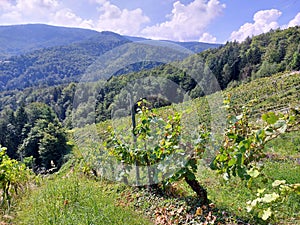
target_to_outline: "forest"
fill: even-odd
[[[221,89],[223,90],[228,87],[233,87],[237,85],[257,78],[270,76],[277,73],[287,71],[300,70],[300,27],[293,27],[285,30],[276,30],[247,39],[243,43],[229,42],[221,47],[205,51],[189,57],[183,60],[180,65],[170,63],[166,65],[158,65],[153,62],[147,63],[137,67],[131,67],[122,70],[127,74],[113,76],[104,81],[102,80],[95,84],[88,84],[86,96],[94,99],[92,103],[96,108],[97,116],[92,116],[92,122],[89,118],[87,123],[103,121],[110,118],[111,114],[111,105],[115,97],[126,85],[135,80],[151,76],[158,77],[169,80],[175,83],[191,98],[196,98],[204,95],[203,88],[201,82],[205,83],[205,70],[209,69],[212,76],[215,76]],[[0,111],[8,107],[16,111],[19,102],[26,104],[33,102],[41,102],[50,106],[57,115],[60,121],[68,127],[70,127],[70,116],[73,109],[72,104],[78,82],[69,82],[69,78],[65,76],[61,77],[52,76],[50,71],[44,81],[50,79],[56,82],[67,82],[63,85],[55,85],[50,82],[47,87],[37,85],[31,88],[26,88],[23,90],[16,90],[2,91],[0,94]],[[80,105],[76,106],[86,119],[89,112],[88,99],[85,99]],[[63,57],[67,62],[89,64],[81,59],[77,61],[76,57],[81,57],[77,54],[80,48],[76,45],[76,56]],[[84,69],[70,64],[72,70],[78,68],[78,71],[73,74],[69,70],[65,70],[71,80]],[[91,42],[90,50],[95,49],[93,42]],[[195,77],[202,74],[198,81],[195,81]],[[133,70],[143,70],[139,72],[129,73]],[[160,90],[167,90],[167,87],[161,87]],[[147,65],[151,69],[144,70]],[[24,61],[22,65],[26,65],[28,62]],[[14,71],[9,66],[7,70]],[[32,76],[34,76],[30,71],[26,71]],[[40,62],[44,66],[48,63]],[[37,71],[36,67],[29,67]],[[27,79],[25,74],[22,79]],[[66,63],[63,61],[57,61],[60,63]],[[49,63],[51,67],[56,65]],[[62,76],[63,72],[59,72],[60,76]],[[34,82],[34,78],[29,80]],[[1,70],[4,74],[5,70]]]

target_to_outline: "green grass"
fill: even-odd
[[[273,140],[266,145],[266,151],[269,153],[274,154],[278,154],[282,156],[284,158],[293,156],[296,160],[297,157],[300,161],[300,131],[294,131],[296,132],[285,133],[283,134],[279,137]]]
[[[234,177],[227,181],[206,166],[202,165],[199,169],[198,174],[199,181],[207,188],[210,200],[218,206],[216,207],[229,211],[232,215],[236,215],[253,224],[260,224],[261,221],[257,219],[255,214],[246,211],[247,201],[257,198],[256,193],[257,188],[266,187],[272,191],[272,187],[271,185],[274,180],[286,180],[287,183],[291,184],[300,183],[300,153],[299,149],[300,131],[287,133],[269,142],[265,148],[268,158],[262,161],[264,166],[263,173],[268,177],[268,181],[266,184],[259,180],[254,183],[250,189],[247,186],[247,182]],[[292,193],[284,202],[275,204],[276,221],[272,224],[300,224],[300,196]]]
[[[248,221],[252,224],[260,224],[261,221],[257,219],[256,214],[247,212],[246,208],[247,206],[247,201],[257,198],[256,193],[257,188],[262,187],[269,187],[271,190],[271,181],[278,179],[281,180],[285,180],[289,183],[300,183],[300,167],[290,161],[280,162],[269,162],[271,161],[265,163],[265,167],[264,171],[270,179],[268,183],[266,184],[259,181],[252,185],[252,190],[247,187],[247,181],[242,181],[238,178],[232,178],[227,181],[213,171],[206,167],[202,167],[199,169],[198,176],[199,180],[207,189],[209,198],[219,209],[223,209],[236,217],[242,218],[244,221]],[[274,224],[300,224],[300,195],[293,194],[286,199],[283,203],[279,203],[275,205],[276,219]]]
[[[116,206],[117,202],[117,189],[118,185],[112,185],[106,182],[88,179],[77,174],[73,174],[69,177],[52,177],[51,179],[47,179],[42,186],[32,191],[20,202],[18,212],[15,221],[16,224],[49,225],[56,225],[60,224],[71,225],[91,225],[112,224],[121,225],[125,224],[140,225],[151,224],[149,220],[134,212],[133,209]]]
[[[221,120],[227,120],[222,111],[217,109],[220,96],[227,96],[229,93],[232,97],[232,103],[238,107],[243,105],[257,97],[257,102],[253,107],[253,118],[256,119],[260,118],[261,114],[268,111],[287,111],[290,106],[299,106],[300,100],[299,95],[300,79],[300,75],[295,73],[283,73],[270,77],[258,79],[231,89],[225,90],[222,94],[218,93],[211,95],[209,103],[206,98],[201,98],[191,101],[189,105],[185,104],[185,109],[193,111],[197,110],[199,122],[209,124],[213,115],[216,121]],[[201,183],[207,188],[209,197],[216,207],[229,213],[234,218],[241,218],[254,224],[259,224],[255,214],[246,212],[247,201],[257,198],[255,185],[252,191],[247,187],[247,183],[238,178],[234,178],[226,181],[206,166],[201,166],[199,170],[198,177]],[[300,143],[299,137],[300,131],[284,134],[267,144],[266,149],[269,158],[264,161],[265,167],[264,171],[268,176],[270,180],[267,186],[271,186],[272,180],[283,179],[290,183],[300,183],[300,165],[299,163],[300,153],[299,149]],[[85,148],[80,149],[83,155],[87,155],[87,162],[92,158],[97,158],[97,149],[101,149],[101,143],[95,143],[89,139],[91,135],[84,135],[92,132],[97,133],[99,140],[104,140],[107,134],[105,132],[108,126],[118,126],[117,123],[112,124],[110,121],[97,124],[94,128],[90,126],[75,131],[80,137],[84,137],[79,141],[87,144]],[[299,196],[291,196],[283,203],[277,206],[277,212],[278,223],[285,224],[297,224],[300,220],[299,210],[300,212]],[[185,183],[179,183],[178,188],[187,196],[194,196],[194,194]],[[173,110],[172,106],[158,109],[158,113],[163,117],[171,114]],[[143,210],[149,211],[150,203],[147,201],[141,204]],[[212,111],[210,104],[216,104],[216,108]],[[258,181],[257,186],[264,184]],[[277,86],[273,85],[277,82]],[[176,108],[180,109],[180,105]],[[94,164],[92,159],[91,164]]]

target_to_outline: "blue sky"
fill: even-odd
[[[256,35],[274,29],[300,25],[300,0],[147,0],[62,0],[0,0],[0,25],[4,25],[34,23],[43,23],[53,25],[88,28],[100,31],[107,30],[126,35],[147,37],[154,39],[164,39],[180,41],[198,41],[222,43],[232,40],[242,41],[248,36]]]

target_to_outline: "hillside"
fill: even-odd
[[[300,27],[295,27],[284,30],[278,30],[250,38],[242,43],[230,42],[219,48],[205,51],[196,55],[192,55],[178,63],[157,64],[152,61],[130,64],[131,57],[141,55],[142,59],[146,54],[149,59],[160,59],[164,57],[161,52],[168,53],[168,59],[184,58],[188,55],[178,55],[176,51],[171,50],[162,46],[146,48],[142,45],[135,45],[129,49],[121,43],[132,43],[118,35],[107,32],[100,35],[96,41],[82,42],[63,47],[54,47],[14,58],[16,65],[2,63],[0,74],[6,73],[1,78],[2,88],[10,89],[30,87],[23,90],[17,90],[1,91],[0,96],[0,111],[7,107],[15,110],[20,102],[27,104],[37,101],[46,103],[52,107],[57,114],[60,120],[67,124],[71,120],[70,115],[72,111],[73,100],[78,84],[70,82],[88,78],[85,68],[89,67],[91,77],[103,76],[106,80],[112,74],[116,75],[107,80],[92,84],[87,84],[85,99],[77,106],[85,119],[94,113],[90,111],[93,107],[98,113],[92,120],[98,122],[111,118],[111,105],[122,89],[132,82],[150,77],[165,80],[159,84],[161,92],[173,103],[175,98],[171,97],[172,91],[168,92],[169,83],[172,82],[177,85],[179,89],[191,98],[196,98],[206,94],[204,89],[214,91],[207,83],[212,75],[216,78],[221,89],[231,88],[244,83],[245,91],[248,82],[261,77],[267,77],[280,72],[300,70]],[[281,79],[274,78],[273,84],[269,84],[270,92],[281,88]],[[112,40],[115,46],[120,46],[115,51],[111,51],[107,58],[98,56],[104,51],[111,48]],[[239,96],[251,96],[248,92]],[[148,70],[133,73],[143,69]],[[95,101],[92,106],[90,101]],[[277,99],[281,103],[283,99]],[[38,89],[35,85],[39,85]]]
[[[256,211],[247,211],[249,201],[257,198],[257,191],[264,191],[268,197],[282,193],[273,187],[274,182],[287,182],[289,189],[294,184],[300,184],[299,149],[299,130],[282,134],[277,138],[267,143],[264,149],[265,157],[258,163],[265,165],[262,170],[268,179],[259,177],[255,180],[250,182],[234,177],[227,179],[209,168],[206,161],[211,160],[214,152],[208,151],[204,157],[204,161],[198,161],[198,169],[194,173],[197,180],[206,188],[209,195],[209,206],[203,205],[201,201],[183,180],[175,181],[165,186],[161,185],[157,192],[144,188],[129,187],[113,181],[117,179],[120,171],[113,165],[109,165],[111,157],[106,141],[109,137],[109,131],[112,127],[117,130],[124,129],[130,120],[107,121],[68,131],[69,137],[68,145],[72,147],[72,152],[63,158],[66,162],[59,172],[42,178],[34,177],[27,186],[21,184],[17,194],[12,195],[12,207],[6,211],[0,209],[0,219],[2,223],[27,224],[83,224],[87,223],[102,224],[106,223],[121,224],[181,224],[200,224],[204,221],[223,224],[267,224],[264,220],[258,218]],[[212,116],[226,120],[227,116],[223,118],[218,115],[219,111],[212,109],[207,100],[218,105],[220,97],[231,96],[232,103],[239,113],[246,104],[256,98],[256,103],[250,107],[251,120],[256,121],[264,113],[273,111],[287,113],[290,107],[299,107],[300,103],[299,93],[300,81],[299,72],[285,72],[262,78],[206,96],[186,102],[184,108],[179,105],[157,109],[156,115],[166,119],[174,113],[173,109],[184,109],[188,112],[197,112],[197,117],[193,119],[194,114],[186,114],[185,121],[192,121],[194,130],[199,122],[206,124],[210,124]],[[275,202],[268,200],[266,205],[261,206],[263,210],[272,208],[273,216],[267,219],[272,224],[299,224],[300,219],[299,210],[299,194],[292,192],[282,196]],[[72,92],[76,84],[70,84],[60,92],[59,86],[40,90],[26,89],[28,96],[38,98],[40,91],[49,91],[42,96],[47,96],[48,103],[55,100],[61,94],[66,102],[56,103],[53,107],[63,104],[72,104]],[[40,148],[40,152],[49,159],[55,154],[45,154],[45,141],[51,147],[56,138],[49,138],[50,133],[37,144],[33,144],[42,135],[39,125],[23,140],[20,149],[28,145],[31,152],[33,148]],[[14,112],[6,110],[6,115],[1,115],[0,126],[0,140],[11,141],[14,145],[16,141],[13,135],[17,135],[16,127],[10,123],[13,117]],[[36,125],[49,117],[55,117],[53,112],[42,104],[30,104],[26,111],[30,113],[28,119],[36,117]],[[17,108],[15,122],[19,121],[21,109]],[[29,126],[23,125],[22,137]],[[51,126],[46,127],[42,132],[49,132]],[[26,102],[29,98],[23,96],[21,101]],[[39,105],[39,110],[34,109],[33,105]],[[20,154],[16,150],[9,153]],[[26,182],[22,176],[22,180],[16,182]],[[21,193],[22,198],[17,196]]]
[[[284,180],[288,183],[300,183],[298,175],[300,171],[299,162],[300,153],[299,148],[299,123],[296,131],[284,133],[277,138],[267,143],[263,150],[264,155],[259,163],[265,165],[261,168],[265,173],[266,177],[250,180],[241,180],[234,175],[227,178],[210,169],[208,165],[219,150],[212,151],[208,148],[203,161],[199,162],[196,174],[201,184],[206,185],[212,204],[208,210],[204,207],[200,210],[200,201],[183,181],[175,182],[162,194],[144,190],[126,190],[120,199],[122,203],[125,196],[132,201],[135,209],[142,210],[158,224],[162,216],[167,221],[187,221],[191,224],[196,221],[215,220],[221,224],[266,224],[253,213],[246,210],[248,199],[254,199],[258,197],[257,188],[264,187],[264,190],[270,188],[271,193],[277,193],[275,188],[272,189],[272,180]],[[223,122],[230,118],[227,113],[222,117],[223,106],[218,105],[220,96],[224,99],[230,95],[232,100],[232,104],[238,116],[245,106],[255,99],[255,103],[250,106],[248,115],[251,119],[251,125],[247,124],[247,130],[256,129],[257,124],[261,124],[261,117],[263,113],[273,112],[289,113],[292,106],[299,109],[300,101],[299,95],[300,81],[299,73],[287,73],[273,74],[273,77],[260,78],[245,84],[208,96],[195,99],[184,106],[177,105],[158,109],[154,114],[160,118],[170,118],[176,109],[184,109],[187,114],[184,121],[192,121],[193,130],[197,129],[198,122],[209,126],[212,118],[221,118]],[[107,146],[111,128],[120,133],[125,140],[132,133],[124,131],[132,125],[129,117],[121,120],[116,119],[107,121],[77,129],[71,130],[76,144],[77,142],[76,154],[83,158],[83,165],[93,169],[101,177],[112,179],[114,171],[109,169],[115,161],[110,161],[111,155],[106,152],[110,150]],[[261,206],[265,209],[270,206],[274,212],[274,217],[270,218],[271,224],[298,224],[300,220],[299,209],[299,194],[294,193],[279,202],[271,203],[266,206]],[[211,104],[216,104],[219,110],[208,105],[208,98]],[[230,154],[235,153],[236,149],[230,149]],[[197,109],[197,118],[192,112]],[[129,174],[129,178],[134,179],[135,175]],[[228,143],[224,137],[224,146]],[[124,145],[127,147],[127,141],[123,141]],[[229,133],[231,140],[234,134]],[[239,133],[239,137],[243,140],[243,136]],[[232,126],[227,124],[227,129]],[[233,124],[238,127],[238,123]],[[249,147],[252,151],[256,150]],[[77,150],[81,151],[80,155]]]
[[[38,50],[19,56],[14,56],[0,62],[0,90],[21,89],[31,86],[52,86],[58,84],[69,83],[73,81],[78,81],[80,77],[84,74],[89,65],[93,63],[100,55],[116,47],[129,42],[128,40],[119,35],[109,32],[103,32],[95,35],[93,37],[77,43],[55,47],[46,48]]]

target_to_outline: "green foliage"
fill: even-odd
[[[154,110],[150,110],[144,105],[141,104],[144,102],[138,102],[137,124],[133,131],[133,135],[130,137],[121,137],[126,140],[123,141],[117,136],[113,130],[111,130],[111,138],[107,141],[111,154],[115,156],[119,161],[130,166],[136,163],[139,166],[152,166],[164,160],[168,160],[168,157],[174,154],[180,154],[184,151],[179,147],[181,130],[180,121],[181,117],[178,113],[168,116],[167,120],[158,117]],[[172,167],[174,162],[166,165],[162,168],[159,169],[162,171],[149,171],[149,183],[152,184],[158,180],[158,174],[162,173],[164,174],[168,171],[168,167]]]
[[[34,160],[34,168],[38,171],[42,169],[46,170],[53,169],[57,170],[63,163],[63,156],[68,152],[68,148],[67,143],[66,134],[63,128],[58,124],[49,122],[46,120],[37,120],[34,126],[30,130],[27,137],[23,141],[19,149],[19,153],[21,157],[28,157],[33,156]]]
[[[287,200],[290,195],[300,195],[300,183],[292,184],[286,184],[286,180],[275,180],[272,184],[272,189],[267,191],[274,191],[270,193],[271,194],[265,193],[267,188],[259,189],[257,190],[257,194],[258,198],[251,200],[247,202],[248,205],[247,210],[248,212],[255,211],[257,212],[259,217],[264,221],[272,219],[272,217],[277,217],[274,214],[277,205]]]
[[[196,179],[195,173],[197,170],[198,160],[201,159],[204,152],[206,142],[209,137],[209,133],[202,130],[196,139],[188,134],[184,133],[181,126],[181,115],[175,112],[174,115],[169,115],[166,120],[157,116],[155,110],[149,110],[146,105],[147,101],[141,101],[137,103],[138,107],[138,114],[136,126],[133,129],[133,141],[126,143],[130,137],[126,137],[122,136],[122,140],[112,131],[109,139],[107,143],[110,152],[125,166],[131,169],[132,165],[136,164],[136,172],[142,166],[147,167],[148,181],[149,185],[157,184],[161,179],[163,184],[170,185],[175,182],[184,179],[202,200],[203,205],[208,203],[206,190],[200,185]],[[136,183],[139,184],[140,175],[138,171],[136,177]],[[126,177],[126,168],[124,168],[122,175]],[[175,169],[174,174],[169,174]]]
[[[9,119],[0,121],[1,128],[0,141],[0,145],[7,145],[8,149],[8,154],[11,158],[22,160],[27,157],[33,157],[33,164],[30,165],[37,171],[42,169],[47,170],[54,167],[57,169],[63,164],[63,157],[68,151],[66,133],[60,122],[58,121],[57,117],[51,108],[42,103],[33,103],[27,106],[22,106],[17,109],[15,113],[9,111],[3,115]]]
[[[258,175],[255,168],[260,160],[265,157],[264,149],[267,142],[286,132],[289,127],[298,126],[299,117],[296,110],[287,115],[279,114],[276,115],[273,111],[262,115],[262,119],[265,123],[260,127],[250,121],[250,110],[252,105],[255,104],[256,100],[252,101],[242,108],[243,112],[239,112],[236,107],[231,105],[230,95],[229,98],[224,101],[226,107],[229,112],[228,119],[229,128],[226,130],[225,135],[224,143],[212,164],[212,168],[217,170],[227,178],[231,175],[238,176],[243,179],[250,179],[250,177],[257,177]]]
[[[44,168],[48,170],[54,167],[58,168],[62,165],[62,161],[63,157],[67,152],[68,147],[66,143],[67,141],[65,132],[62,127],[58,124],[53,123],[46,120],[41,119],[36,121],[34,126],[31,129],[27,137],[23,141],[19,149],[19,154],[23,157],[28,157],[33,156],[35,161],[35,168]]]
[[[0,201],[1,208],[6,209],[10,207],[11,205],[12,198],[17,195],[19,191],[24,191],[25,188],[27,183],[30,179],[31,175],[31,171],[30,170],[26,168],[25,164],[22,163],[10,158],[6,153],[6,148],[0,146],[0,192],[1,196]]]
[[[191,56],[179,63],[161,65],[146,71],[140,71],[134,67],[136,71],[126,70],[126,74],[118,76],[113,76],[105,83],[87,84],[86,95],[80,103],[73,108],[73,97],[76,89],[81,89],[72,82],[77,82],[77,77],[81,77],[87,66],[97,59],[92,55],[83,60],[78,59],[87,52],[91,54],[94,42],[71,46],[68,54],[69,48],[49,49],[50,53],[38,52],[43,54],[43,58],[36,62],[37,58],[33,53],[17,59],[18,62],[3,66],[3,81],[11,82],[11,86],[23,87],[19,83],[28,87],[33,85],[40,80],[47,83],[48,87],[40,88],[30,88],[20,91],[14,90],[0,93],[0,111],[8,106],[15,110],[18,106],[18,102],[24,102],[29,103],[38,101],[48,104],[56,113],[61,121],[71,128],[70,116],[73,109],[77,118],[81,118],[80,126],[110,119],[112,103],[116,101],[115,96],[132,81],[151,76],[169,80],[177,84],[190,98],[196,98],[204,95],[203,88],[210,89],[207,85],[208,70],[216,77],[221,88],[225,89],[229,85],[237,84],[261,77],[272,76],[276,73],[292,70],[299,70],[298,64],[299,42],[299,27],[293,27],[285,30],[277,30],[248,39],[242,43],[230,42],[219,48],[205,51]],[[282,89],[288,86],[282,79],[287,80],[288,78],[277,76],[269,88],[271,93],[275,91],[283,95]],[[124,42],[117,42],[118,38],[111,34],[105,36],[101,43],[110,48],[108,37],[112,36],[116,46]],[[9,74],[13,71],[21,71],[27,74],[12,80]],[[31,74],[35,74],[36,81],[18,81]],[[18,68],[19,64],[30,65],[30,69],[24,71]],[[165,90],[164,95],[172,92],[168,86],[163,84],[161,90]],[[56,60],[57,55],[56,51],[62,51],[63,60]],[[278,99],[279,103],[284,104],[285,99],[278,96],[272,96]],[[245,93],[242,99],[249,97],[253,93]],[[96,108],[96,115],[89,113]],[[47,68],[40,68],[40,65],[47,65]],[[197,84],[192,76],[199,79]],[[259,93],[265,90],[260,87]],[[44,74],[48,74],[45,82]],[[70,62],[76,65],[69,66]],[[37,64],[37,69],[32,63]],[[100,54],[105,49],[101,49]],[[81,50],[87,48],[89,50]],[[284,96],[290,98],[291,96]]]
[[[0,49],[3,50],[0,54],[0,82],[1,86],[0,90],[10,90],[42,85],[53,86],[60,84],[66,84],[79,81],[85,73],[89,66],[96,62],[98,57],[111,50],[124,44],[132,42],[128,38],[111,32],[99,32],[87,30],[70,28],[54,27],[43,25],[25,25],[19,26],[0,27],[1,41]],[[155,67],[162,62],[140,62],[141,60],[131,65],[126,65],[127,68],[122,68],[114,74],[109,74],[109,76],[116,75],[121,73],[136,72]],[[175,43],[198,53],[208,48],[218,47],[218,44],[210,44],[195,42],[184,43],[179,42]],[[149,55],[156,52],[149,48]],[[128,49],[128,51],[135,51],[135,49]],[[4,61],[1,59],[7,55]],[[109,79],[106,75],[103,79]],[[16,41],[13,37],[18,37]],[[15,56],[9,57],[10,54]]]
[[[261,178],[265,180],[269,180],[262,171],[261,161],[266,157],[265,152],[265,146],[267,142],[277,137],[281,134],[299,125],[300,116],[297,109],[293,109],[290,114],[285,115],[272,112],[267,113],[262,115],[262,121],[264,122],[261,127],[258,126],[253,123],[250,123],[250,116],[249,105],[244,107],[242,112],[240,115],[237,109],[230,105],[230,95],[229,98],[225,100],[225,106],[229,111],[228,121],[229,127],[226,131],[223,145],[212,163],[212,168],[223,174],[225,179],[229,179],[231,175],[238,176],[242,179],[248,180],[248,187],[252,189],[252,183]],[[278,190],[269,194],[266,193],[263,195],[267,187],[263,186],[263,188],[258,189],[257,198],[249,202],[248,212],[254,209],[258,212],[258,216],[264,220],[270,219],[273,214],[273,207],[276,207],[277,202],[281,202],[287,199],[287,196],[295,193],[299,195],[299,184],[284,184],[287,182],[275,180],[272,185],[273,189],[279,187],[279,190]],[[259,204],[263,205],[262,208]]]
[[[212,169],[216,169],[219,173],[223,174],[226,179],[230,178],[231,175],[238,176],[243,179],[250,179],[252,175],[252,177],[256,177],[258,172],[255,167],[256,165],[252,162],[257,162],[265,156],[263,151],[264,147],[264,141],[266,137],[265,131],[257,128],[252,124],[250,124],[249,117],[250,112],[249,110],[249,106],[244,106],[242,112],[238,112],[237,109],[232,106],[230,102],[230,96],[224,102],[227,109],[229,113],[228,116],[228,120],[229,128],[225,132],[223,144],[220,149],[219,152],[213,161],[211,165]]]

